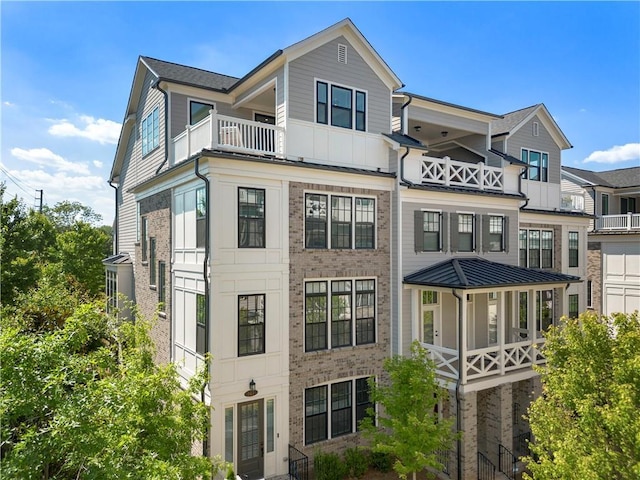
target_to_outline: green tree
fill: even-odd
[[[548,332],[543,351],[547,360],[546,364],[537,368],[541,375],[544,394],[532,403],[528,413],[534,441],[530,446],[532,454],[527,460],[534,479],[639,479],[640,475],[640,322],[637,311],[633,314],[617,314],[609,318],[590,313],[581,314],[579,319],[564,319],[563,323]]]
[[[86,206],[79,202],[65,200],[56,204],[52,207],[45,205],[43,208],[43,214],[49,218],[59,231],[63,231],[69,229],[75,224],[80,222],[89,224],[97,227],[102,220],[102,216],[94,211],[91,207]]]
[[[44,285],[41,293],[23,294],[10,312],[5,308],[0,323],[0,415],[2,419],[0,429],[2,477],[28,479],[188,479],[209,478],[222,464],[191,455],[192,442],[203,439],[209,421],[208,406],[193,400],[205,386],[206,370],[195,376],[186,390],[182,390],[174,365],[158,366],[154,364],[152,342],[149,336],[149,324],[140,318],[127,323],[105,314],[99,303],[82,303],[63,285]],[[52,315],[64,317],[42,322],[42,318]],[[47,289],[58,292],[55,298],[47,297]]]
[[[49,261],[50,247],[54,245],[56,236],[54,227],[47,217],[29,209],[16,197],[5,199],[5,185],[0,183],[0,253],[1,257],[0,280],[0,304],[5,305],[11,304],[18,293],[26,291],[33,287],[41,276],[41,267]]]
[[[396,356],[385,360],[384,368],[389,377],[389,385],[383,385],[370,382],[371,400],[383,408],[376,416],[376,426],[369,415],[361,424],[364,433],[371,441],[372,452],[387,453],[396,458],[393,467],[400,478],[406,479],[408,474],[412,472],[414,480],[417,473],[428,467],[439,469],[443,466],[437,461],[437,450],[448,450],[454,438],[451,420],[439,418],[436,405],[446,396],[446,391],[439,387],[436,379],[435,365],[419,342],[415,341],[411,347],[410,357]],[[369,414],[374,414],[372,409]]]

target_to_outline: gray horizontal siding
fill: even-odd
[[[310,122],[314,122],[315,78],[339,84],[353,88],[367,91],[367,131],[373,133],[390,132],[391,115],[390,108],[391,92],[371,68],[346,39],[341,36],[294,60],[289,65],[289,116],[294,119]],[[347,59],[347,64],[338,63],[337,58],[338,44],[348,45]]]
[[[561,170],[561,150],[555,142],[538,117],[535,116],[509,137],[507,145],[508,147],[508,153],[518,159],[521,159],[521,149],[525,148],[549,153],[549,183],[560,184]],[[539,122],[539,136],[533,136],[533,122]]]
[[[455,207],[445,204],[404,202],[402,206],[402,275],[404,276],[452,257],[478,255],[489,260],[506,264],[518,265],[518,210],[509,210],[497,208],[483,209],[468,207]],[[481,232],[478,232],[477,239],[480,252],[461,252],[451,253],[450,248],[451,244],[449,231],[444,233],[447,235],[449,251],[445,252],[416,252],[414,242],[414,211],[424,209],[441,211],[445,213],[460,211],[473,212],[477,215],[492,214],[499,214],[509,217],[509,230],[508,234],[509,252],[481,252]],[[452,226],[452,222],[448,220],[448,231]]]
[[[461,130],[482,134],[488,133],[488,123],[483,121],[466,118],[459,116],[419,107],[411,103],[407,108],[409,109],[409,118],[418,122],[435,124]]]

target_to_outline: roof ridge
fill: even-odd
[[[504,113],[503,116],[510,115],[529,109],[543,105],[543,103],[536,103],[538,104],[529,105],[531,106],[521,108],[510,112]]]
[[[201,71],[206,73],[218,75],[230,78],[238,81],[240,77],[233,76],[201,68],[170,61],[160,59],[143,55],[139,56],[144,59],[148,59],[173,65],[181,67],[188,68]]]
[[[452,265],[455,271],[459,278],[462,285],[466,286],[470,285],[469,284],[468,280],[461,267],[457,258],[453,258],[452,261]]]

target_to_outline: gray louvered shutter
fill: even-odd
[[[420,252],[424,251],[424,213],[418,210],[414,212],[414,247],[416,252]]]
[[[448,251],[448,237],[449,233],[448,226],[448,215],[445,211],[440,214],[441,222],[441,229],[442,249],[443,253]]]
[[[476,213],[474,216],[475,225],[473,234],[474,238],[473,240],[474,244],[474,251],[480,252],[481,245],[480,244],[481,240],[481,236],[480,232],[482,228],[481,218],[482,216]]]
[[[488,252],[490,247],[490,215],[482,215],[482,221],[481,219],[482,225],[482,252]]]
[[[504,251],[509,254],[509,217],[505,215],[503,223],[503,231]]]
[[[451,251],[454,253],[458,251],[459,240],[458,237],[458,214],[453,211],[450,215],[450,222],[451,226],[450,230],[451,234]]]

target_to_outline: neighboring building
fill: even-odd
[[[587,307],[605,315],[610,315],[617,312],[631,313],[640,309],[640,167],[634,167],[598,172],[563,166],[562,177],[562,185],[566,198],[583,205],[586,212],[592,216],[588,236],[588,300]]]
[[[516,452],[528,430],[520,418],[530,400],[538,378],[531,365],[543,362],[540,332],[564,314],[586,307],[586,234],[589,216],[561,209],[560,152],[570,145],[543,105],[500,116],[400,91],[402,83],[348,18],[272,55],[241,79],[140,56],[109,181],[117,188],[117,255],[105,261],[110,293],[133,287],[129,294],[147,318],[159,311],[153,330],[158,362],[176,361],[185,383],[211,352],[213,358],[205,401],[213,407],[211,435],[204,449],[234,463],[236,471],[253,479],[279,476],[302,466],[294,461],[321,451],[340,451],[361,441],[357,426],[370,404],[366,379],[383,377],[382,362],[389,354],[407,354],[409,344],[417,338],[432,351],[442,382],[451,392],[451,400],[439,411],[456,417],[464,439],[451,449],[446,470],[451,478],[476,478],[480,462],[499,463],[501,448]]]

